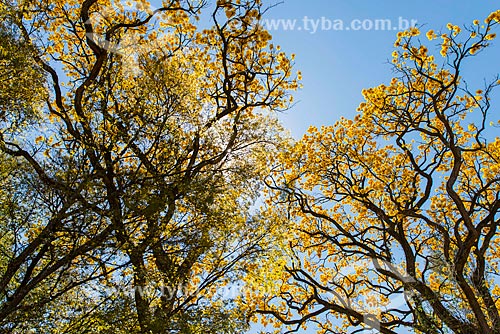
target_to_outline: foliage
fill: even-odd
[[[272,224],[262,216],[250,214],[268,167],[268,161],[285,138],[271,111],[287,109],[290,101],[288,93],[298,85],[291,71],[291,59],[268,43],[272,37],[257,23],[263,11],[260,1],[218,1],[211,16],[214,26],[202,31],[197,30],[196,17],[206,4],[199,1],[164,0],[161,8],[154,8],[145,1],[132,1],[132,7],[110,0],[58,1],[2,1],[0,5],[7,29],[13,29],[17,50],[8,45],[7,64],[14,68],[2,67],[2,73],[10,73],[14,85],[0,86],[1,96],[15,97],[15,103],[0,106],[5,121],[1,128],[2,172],[2,197],[11,199],[10,209],[21,207],[12,215],[1,209],[0,329],[22,334],[32,327],[44,333],[199,333],[204,332],[235,333],[245,329],[247,321],[246,308],[236,309],[235,300],[226,300],[217,294],[224,286],[245,280],[246,266],[259,261],[269,246]],[[10,127],[39,99],[43,102],[28,128]],[[40,86],[42,99],[25,91],[28,78],[46,78],[49,84]]]
[[[496,37],[492,30],[500,21],[500,11],[492,13],[481,26],[478,21],[465,29],[449,24],[449,31],[438,36],[433,30],[427,33],[428,40],[440,39],[440,55],[434,56],[419,40],[420,29],[415,28],[399,33],[393,56],[395,76],[390,83],[362,91],[365,99],[359,107],[359,114],[352,120],[343,118],[333,126],[311,127],[308,134],[282,155],[268,184],[275,190],[271,200],[289,213],[295,224],[289,243],[293,255],[287,265],[277,295],[268,294],[259,306],[265,322],[274,322],[278,327],[284,323],[291,333],[313,323],[323,333],[361,332],[376,329],[382,333],[399,333],[405,328],[420,333],[500,333],[500,281],[498,263],[500,248],[498,233],[500,200],[500,138],[495,136],[490,107],[492,90],[500,83],[497,77],[483,89],[471,92],[463,75],[464,67]]]
[[[4,127],[18,127],[27,125],[30,121],[37,117],[40,105],[46,97],[44,88],[45,82],[43,74],[40,68],[33,59],[33,50],[30,49],[29,43],[24,42],[19,35],[19,31],[12,24],[6,12],[0,9],[0,122],[2,122]]]

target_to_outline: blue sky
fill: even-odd
[[[446,31],[446,24],[450,22],[459,26],[470,25],[474,19],[482,20],[491,12],[500,8],[498,1],[437,0],[406,1],[384,0],[377,1],[369,0],[285,0],[280,4],[269,10],[263,19],[288,20],[296,20],[295,30],[280,28],[272,29],[273,43],[281,46],[283,50],[296,55],[295,68],[301,71],[303,76],[303,89],[295,93],[296,105],[279,117],[295,138],[300,138],[310,125],[320,126],[333,124],[342,116],[350,118],[356,114],[356,108],[362,100],[361,90],[384,83],[388,83],[393,76],[390,61],[397,30],[321,30],[319,25],[314,34],[311,21],[321,23],[322,18],[333,22],[341,20],[346,27],[354,20],[367,20],[388,19],[396,26],[400,19],[415,20],[423,32],[421,39],[431,50],[435,42],[429,42],[425,36],[425,32],[430,29]],[[465,67],[463,73],[470,85],[471,90],[483,88],[483,79],[491,80],[500,70],[500,39],[487,49],[469,62],[471,66]],[[500,95],[497,91],[497,101],[491,105],[500,107]],[[254,325],[250,333],[255,333],[260,327]],[[307,17],[309,31],[304,24],[304,17]],[[263,0],[269,4],[277,3],[269,0]],[[306,333],[314,333],[314,329],[309,329]],[[493,111],[498,120],[498,112]]]
[[[312,34],[312,22],[308,22],[309,31],[305,30],[304,19],[321,21],[322,17],[331,21],[342,20],[347,27],[352,20],[365,20],[390,19],[394,26],[398,24],[400,18],[410,20],[417,20],[417,26],[423,26],[422,30],[446,30],[446,24],[450,22],[461,26],[471,24],[474,19],[483,19],[491,12],[500,8],[498,1],[433,0],[407,1],[385,0],[381,1],[365,0],[286,0],[269,10],[263,18],[297,20],[296,30],[272,29],[273,42],[287,52],[296,54],[295,68],[302,72],[304,88],[295,94],[297,104],[280,118],[295,138],[300,138],[310,125],[332,124],[342,116],[351,118],[356,112],[356,108],[362,100],[361,90],[390,81],[392,71],[389,63],[397,31],[366,30],[322,30],[318,27],[316,32]],[[469,76],[469,80],[475,80],[480,83],[483,78],[491,78],[500,71],[500,46],[494,45],[473,60],[474,69]],[[422,41],[432,48],[432,43],[422,36]],[[277,1],[263,0],[270,5]]]

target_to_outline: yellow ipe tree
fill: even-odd
[[[81,0],[61,1],[35,0],[0,0],[1,19],[0,148],[1,177],[0,238],[0,331],[25,334],[30,328],[39,333],[240,333],[246,324],[245,308],[236,308],[235,299],[219,294],[224,285],[245,280],[248,267],[266,253],[272,224],[262,216],[249,214],[268,169],[268,160],[282,142],[281,130],[271,112],[286,109],[291,101],[288,92],[298,86],[291,69],[291,59],[270,43],[271,36],[258,23],[263,10],[259,0],[219,1],[209,7],[201,0],[165,0],[155,9],[146,1]],[[197,17],[206,6],[213,25],[202,32],[197,27]],[[25,88],[32,83],[32,94]]]
[[[393,54],[395,76],[390,83],[362,91],[366,100],[358,107],[359,114],[352,120],[343,118],[334,125],[310,129],[304,137],[283,154],[269,184],[274,190],[273,201],[290,214],[293,234],[289,241],[292,256],[284,271],[279,293],[267,295],[259,307],[265,321],[283,325],[291,332],[301,331],[308,324],[318,329],[317,333],[356,333],[373,330],[392,334],[410,330],[419,333],[500,333],[500,280],[498,264],[500,257],[500,140],[498,136],[498,114],[490,110],[490,97],[495,86],[500,84],[498,77],[478,90],[471,90],[462,74],[465,67],[471,72],[471,61],[496,37],[492,30],[500,21],[500,11],[492,13],[484,22],[475,21],[465,28],[449,24],[448,31],[440,35],[430,30],[426,35],[431,44],[440,43],[440,53],[435,56],[422,44],[419,30],[415,28],[399,33]],[[491,72],[499,72],[498,63],[490,63]]]

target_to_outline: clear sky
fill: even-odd
[[[267,25],[273,36],[273,43],[281,46],[283,50],[296,55],[295,67],[303,73],[303,89],[295,94],[297,104],[280,118],[295,138],[300,138],[310,125],[320,126],[333,124],[342,116],[350,118],[356,114],[356,108],[362,100],[361,90],[384,83],[388,83],[393,76],[390,61],[399,22],[415,20],[423,32],[421,39],[430,49],[440,41],[429,42],[425,36],[425,32],[430,29],[446,31],[446,24],[450,22],[459,26],[470,25],[474,19],[482,20],[491,12],[500,8],[500,1],[432,0],[409,1],[399,0],[286,0],[269,10],[264,18],[269,22],[274,22],[275,26]],[[500,72],[500,36],[492,46],[470,61],[471,67],[465,67],[463,74],[471,85],[471,90],[483,88],[483,79],[491,79]],[[392,27],[386,30],[364,29],[355,30],[364,20],[368,20],[365,27],[369,29],[370,21],[374,26],[376,20],[390,20]],[[493,101],[493,106],[497,106],[496,119],[500,108],[500,95],[497,91],[497,102]],[[260,327],[254,325],[250,333],[255,333]],[[339,22],[343,22],[344,29],[340,31]],[[277,1],[263,0],[270,5]],[[278,20],[287,20],[287,28],[283,27],[284,21]],[[312,329],[303,333],[315,333]],[[294,29],[289,26],[295,22]],[[329,22],[333,25],[328,30]]]
[[[333,124],[341,116],[352,117],[357,107],[362,100],[361,90],[390,81],[392,71],[389,63],[400,20],[415,20],[425,33],[428,29],[445,30],[448,22],[462,26],[471,24],[474,19],[483,19],[491,12],[500,8],[500,1],[432,0],[409,1],[399,0],[285,0],[266,13],[265,19],[277,21],[281,19],[295,21],[295,28],[285,30],[282,24],[279,28],[271,29],[274,43],[279,45],[288,53],[296,53],[296,69],[303,73],[303,89],[295,94],[297,104],[281,118],[294,137],[300,138],[310,125]],[[491,79],[493,75],[500,72],[500,45],[493,46],[473,60],[474,69],[469,77],[480,81],[484,78]],[[375,26],[376,20],[390,20],[392,25],[391,30],[356,30],[366,19],[365,27]],[[430,47],[437,41],[429,42],[423,34],[421,40]],[[270,5],[277,0],[263,0]],[[338,29],[340,20],[344,26],[343,30]],[[329,26],[328,21],[333,24],[331,29],[321,29]],[[500,44],[499,40],[493,43]]]

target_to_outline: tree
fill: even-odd
[[[30,48],[29,43],[24,42],[20,36],[20,32],[15,27],[3,7],[0,7],[0,117],[0,121],[4,123],[3,127],[8,126],[19,127],[28,125],[31,120],[37,117],[40,105],[46,97],[44,87],[45,83],[44,76],[40,68],[32,58],[33,52]]]
[[[393,59],[396,76],[390,83],[362,91],[365,99],[358,108],[359,114],[352,120],[343,118],[333,126],[311,127],[308,134],[282,154],[268,185],[274,189],[272,200],[290,215],[293,236],[289,240],[291,256],[277,294],[268,294],[260,306],[260,313],[267,316],[264,320],[286,325],[291,333],[311,323],[318,327],[318,333],[356,333],[376,329],[382,333],[399,333],[405,328],[418,333],[500,333],[500,280],[498,268],[500,245],[498,230],[500,223],[500,140],[491,123],[490,98],[494,88],[500,84],[498,77],[478,91],[471,90],[462,74],[467,63],[486,47],[495,36],[491,30],[500,22],[500,11],[491,13],[482,26],[478,20],[465,29],[449,24],[448,31],[439,37],[433,30],[426,33],[430,41],[440,38],[440,55],[434,56],[418,39],[420,32],[416,27],[398,34]]]
[[[259,260],[268,247],[271,222],[250,211],[268,167],[267,161],[282,140],[282,131],[270,111],[286,109],[290,101],[289,92],[298,86],[291,71],[291,59],[270,44],[270,35],[258,23],[263,10],[259,1],[218,1],[211,15],[214,27],[201,31],[196,30],[195,19],[206,4],[201,1],[163,1],[161,8],[153,8],[146,1],[134,1],[131,7],[116,1],[95,0],[73,1],[1,1],[2,15],[9,18],[8,27],[19,32],[19,41],[28,51],[21,56],[39,76],[40,72],[50,83],[41,96],[46,96],[38,117],[32,117],[30,128],[9,127],[31,102],[20,90],[4,93],[24,102],[14,105],[2,124],[0,146],[11,172],[1,165],[8,178],[1,188],[22,210],[11,217],[2,211],[2,247],[0,281],[0,329],[22,334],[32,327],[47,333],[195,333],[207,332],[236,333],[247,325],[245,310],[235,308],[236,300],[220,298],[220,289],[228,284],[244,280],[247,266]],[[18,184],[15,189],[3,188],[5,184]],[[13,79],[20,88],[25,83]]]

